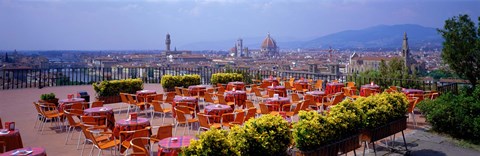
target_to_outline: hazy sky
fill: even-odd
[[[17,0],[0,0],[0,50],[107,50],[159,50],[165,48],[164,41],[167,31],[172,35],[172,47],[176,46],[180,49],[188,49],[182,45],[198,42],[232,40],[232,44],[238,37],[264,37],[268,32],[279,41],[309,40],[324,35],[350,29],[360,29],[381,24],[419,24],[425,26],[438,28],[443,26],[445,20],[460,13],[469,14],[475,22],[480,14],[480,0],[101,0],[31,0],[27,1]]]

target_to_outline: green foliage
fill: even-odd
[[[285,155],[288,148],[291,144],[291,139],[292,135],[289,128],[289,123],[280,116],[276,115],[264,115],[259,118],[249,120],[245,122],[243,127],[233,127],[229,135],[229,137],[232,142],[233,147],[238,151],[240,155]]]
[[[43,100],[52,100],[56,98],[56,95],[53,93],[50,93],[46,94],[41,94],[40,99]]]
[[[208,156],[215,156],[236,155],[236,153],[233,149],[231,143],[232,140],[227,139],[227,133],[225,130],[211,129],[199,135],[199,140],[192,140],[189,146],[183,149],[182,152],[183,151],[185,155]]]
[[[244,80],[243,79],[243,75],[242,74],[232,73],[214,73],[216,74],[212,74],[211,79],[211,83],[213,84],[222,83],[220,84],[225,84],[229,82],[240,81]]]
[[[441,78],[456,78],[456,76],[452,73],[448,71],[439,69],[435,70],[434,70],[427,74],[427,76],[431,76],[433,79],[438,80]]]
[[[193,85],[197,85],[201,84],[201,79],[200,75],[194,74],[190,75],[186,75],[180,76],[182,75],[174,76],[166,74],[168,75],[162,75],[161,83],[162,87],[168,89],[172,89],[175,87],[187,87]]]
[[[119,80],[103,81],[99,83],[93,83],[94,90],[96,91],[98,97],[117,96],[118,96],[120,92],[128,93],[132,94],[137,92],[135,91],[142,90],[143,88],[143,81],[140,79],[125,79],[123,80]]]
[[[364,98],[358,98],[354,103],[365,113],[366,117],[364,124],[365,128],[374,128],[385,124],[389,122],[402,117],[406,115],[408,105],[408,101],[403,93],[382,93],[378,94]]]
[[[363,124],[365,117],[364,113],[352,102],[348,100],[345,100],[333,107],[331,109],[327,116],[323,116],[315,111],[304,112],[306,111],[300,111],[299,116],[299,121],[293,125],[293,137],[295,144],[297,148],[303,151],[309,151],[314,150],[322,146],[352,135],[356,133]]]
[[[480,100],[477,99],[480,97],[480,87],[477,87],[473,93],[469,94],[464,90],[458,95],[454,95],[450,93],[443,94],[435,100],[424,100],[418,104],[417,108],[418,107],[426,116],[427,121],[432,124],[432,127],[435,131],[448,134],[454,137],[468,140],[472,141],[477,144],[480,144]]]
[[[460,14],[459,16],[455,16],[445,21],[444,29],[438,29],[438,32],[442,35],[444,39],[442,53],[442,59],[456,74],[462,78],[468,79],[473,87],[474,89],[480,77],[480,27],[478,28],[476,27],[474,22],[470,19],[468,15],[464,15]]]

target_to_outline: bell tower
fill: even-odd
[[[166,51],[170,51],[170,46],[171,42],[170,35],[171,34],[167,33],[165,42],[166,46]]]

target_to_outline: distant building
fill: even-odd
[[[260,53],[265,57],[279,57],[279,50],[277,46],[276,41],[272,38],[270,37],[270,33],[268,33],[267,37],[264,39],[261,45]]]
[[[165,42],[166,46],[166,50],[164,51],[170,51],[170,47],[171,43],[170,35],[171,34],[167,33]]]
[[[235,44],[235,46],[230,49],[230,56],[239,58],[240,57],[250,57],[249,52],[247,47],[244,48],[243,45],[243,41],[240,37]]]

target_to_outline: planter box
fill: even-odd
[[[408,118],[404,117],[391,122],[382,126],[376,128],[370,129],[366,129],[361,132],[361,141],[363,141],[374,142],[392,135],[402,131],[406,129],[407,127],[407,119]]]
[[[96,100],[99,101],[104,101],[104,104],[117,103],[121,102],[121,98],[118,94],[118,96],[114,96],[102,97],[96,97]]]
[[[342,154],[347,153],[360,147],[359,140],[359,134],[355,134],[346,138],[321,147],[313,151],[301,151],[297,149],[294,149],[294,154],[291,155],[300,156],[335,156],[339,154],[340,151]]]
[[[59,103],[58,104],[59,99],[57,98],[54,99],[50,100],[39,100],[40,103],[43,103],[41,102],[46,103],[52,103],[56,105],[57,107]]]

